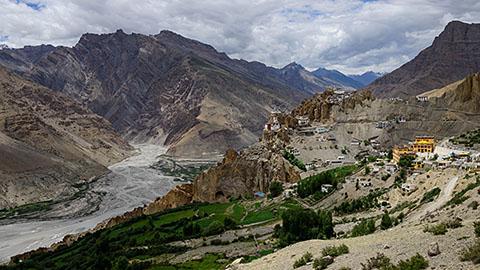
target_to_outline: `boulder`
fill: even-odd
[[[433,257],[439,255],[441,253],[439,247],[438,243],[436,242],[434,242],[430,244],[428,251],[428,256]]]

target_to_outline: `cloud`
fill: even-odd
[[[12,47],[46,43],[73,46],[84,32],[99,33],[112,32],[120,28],[127,32],[154,34],[165,28],[209,44],[233,57],[260,61],[280,68],[293,60],[310,69],[321,67],[334,68],[351,74],[371,70],[386,72],[391,71],[415,56],[422,49],[430,45],[435,36],[439,34],[447,23],[453,19],[474,22],[480,18],[480,2],[473,0],[458,1],[452,0],[388,0],[382,1],[338,0],[262,0],[256,1],[234,0],[200,0],[140,0],[136,1],[120,0],[39,0],[35,1],[15,0],[0,0],[0,35],[3,42]]]

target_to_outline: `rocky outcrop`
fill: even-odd
[[[233,150],[229,150],[221,163],[204,172],[196,178],[193,184],[193,201],[210,202],[225,201],[233,197],[251,196],[258,191],[267,192],[271,182],[276,181],[287,183],[292,183],[300,180],[300,175],[290,163],[284,159],[280,153],[272,151],[263,145],[257,144],[239,153]]]
[[[192,202],[193,196],[193,184],[183,184],[176,187],[170,191],[164,196],[155,200],[155,201],[149,204],[143,208],[143,213],[147,215],[151,214],[158,213],[167,209],[170,209],[186,205]]]
[[[311,98],[303,101],[299,106],[292,110],[291,116],[294,117],[307,116],[310,121],[323,122],[335,121],[332,118],[332,108],[336,106],[336,110],[345,111],[354,109],[354,108],[374,99],[370,91],[359,91],[352,94],[347,97],[342,94],[338,94],[332,89],[325,90],[325,92],[318,94]]]
[[[432,45],[422,51],[412,60],[390,73],[376,80],[366,88],[374,93],[374,95],[381,97],[392,97],[399,96],[401,97],[414,96],[432,89],[438,88],[459,80],[470,74],[480,70],[480,24],[469,24],[458,21],[452,21],[447,25],[442,33],[434,40]]]

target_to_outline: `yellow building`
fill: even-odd
[[[417,136],[414,141],[413,146],[412,148],[413,152],[426,153],[433,153],[435,148],[435,138],[432,136]]]
[[[395,146],[392,151],[393,157],[394,162],[397,163],[399,162],[401,157],[406,156],[415,156],[415,152],[413,152],[411,147],[409,146],[403,145],[405,146]]]

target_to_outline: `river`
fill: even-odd
[[[148,167],[156,161],[158,156],[166,152],[166,148],[158,145],[144,144],[135,146],[139,153],[109,167],[112,171],[94,183],[91,188],[93,192],[104,194],[99,202],[98,210],[86,216],[63,219],[57,219],[46,221],[31,221],[0,226],[0,262],[7,262],[11,256],[41,247],[50,245],[63,239],[64,235],[82,232],[87,230],[104,220],[124,213],[136,207],[144,205],[165,194],[177,184],[172,177],[164,176],[160,172]]]

